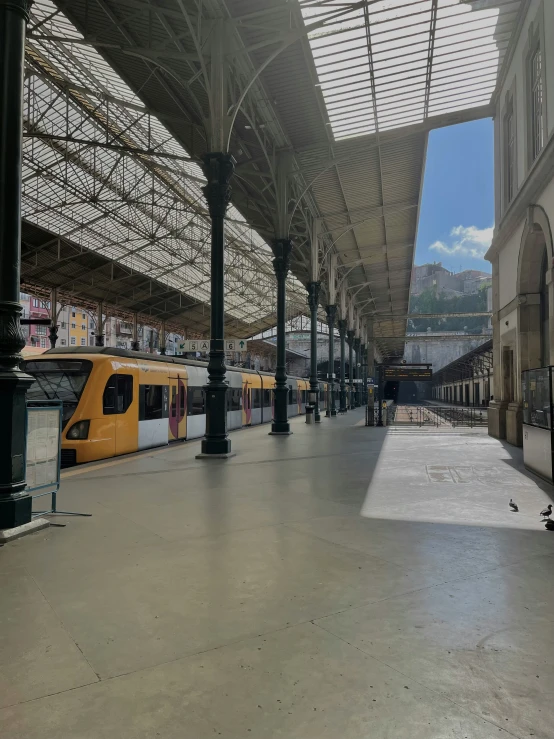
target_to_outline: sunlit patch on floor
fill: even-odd
[[[461,429],[449,434],[430,434],[423,430],[400,435],[390,428],[361,510],[362,517],[395,520],[537,530],[549,535],[538,513],[554,498],[554,488],[528,473],[524,468],[521,449],[504,444],[482,432]],[[510,509],[509,502],[512,497],[520,507],[517,513]]]

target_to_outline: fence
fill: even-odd
[[[460,427],[486,427],[488,423],[488,416],[487,409],[475,407],[453,407],[429,406],[416,406],[404,405],[397,408],[393,422],[395,426],[430,426],[437,427],[441,426]]]

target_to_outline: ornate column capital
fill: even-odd
[[[288,274],[290,267],[290,258],[292,250],[292,239],[283,238],[281,239],[276,239],[272,242],[271,247],[274,255],[273,264],[274,269],[277,279],[285,280]]]
[[[349,345],[353,346],[354,337],[355,335],[355,331],[350,329],[348,329],[347,332],[347,338]]]
[[[235,161],[232,155],[221,152],[206,153],[202,158],[203,162],[203,171],[208,181],[202,189],[208,205],[210,216],[213,218],[223,218],[225,214],[231,198],[232,189],[229,183],[234,172]]]
[[[328,320],[329,323],[334,325],[335,320],[337,311],[337,306],[334,304],[329,305],[325,306],[325,309]]]
[[[318,281],[311,281],[313,282],[308,282],[306,286],[308,291],[308,295],[307,300],[309,306],[311,310],[317,310],[319,303],[319,299],[321,288],[321,283]]]
[[[7,301],[0,301],[0,370],[3,369],[15,370],[21,359],[21,351],[25,346],[25,337],[20,323],[20,319],[22,308],[20,304]]]
[[[9,10],[14,11],[22,15],[26,23],[29,21],[30,14],[30,10],[34,0],[0,0],[0,8],[4,7]]]
[[[346,333],[347,321],[342,319],[339,319],[338,324],[339,334],[342,338],[343,335],[346,336]]]

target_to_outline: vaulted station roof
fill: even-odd
[[[275,302],[269,241],[273,236],[276,198],[275,163],[284,151],[293,153],[291,232],[295,245],[289,290],[290,314],[302,310],[309,273],[309,221],[320,218],[321,256],[336,251],[340,280],[347,283],[360,315],[379,315],[376,336],[399,338],[378,340],[383,354],[402,354],[428,130],[492,114],[491,102],[521,11],[521,0],[189,0],[35,0],[28,44],[25,218],[183,293],[190,300],[205,304],[208,294],[209,257],[206,209],[200,190],[204,178],[198,162],[207,149],[205,121],[208,116],[209,71],[208,46],[213,18],[224,18],[228,29],[225,63],[229,78],[229,116],[235,116],[229,147],[237,161],[231,218],[227,288],[229,317],[247,323],[271,322]]]

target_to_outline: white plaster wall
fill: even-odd
[[[499,309],[503,308],[511,302],[517,295],[517,280],[519,255],[522,236],[525,223],[525,219],[522,220],[500,252],[499,255]]]
[[[517,327],[517,307],[507,315],[500,319],[500,333],[501,337],[506,334],[510,332]]]
[[[541,194],[537,201],[537,203],[543,207],[549,219],[551,230],[554,230],[554,178],[552,178]]]

